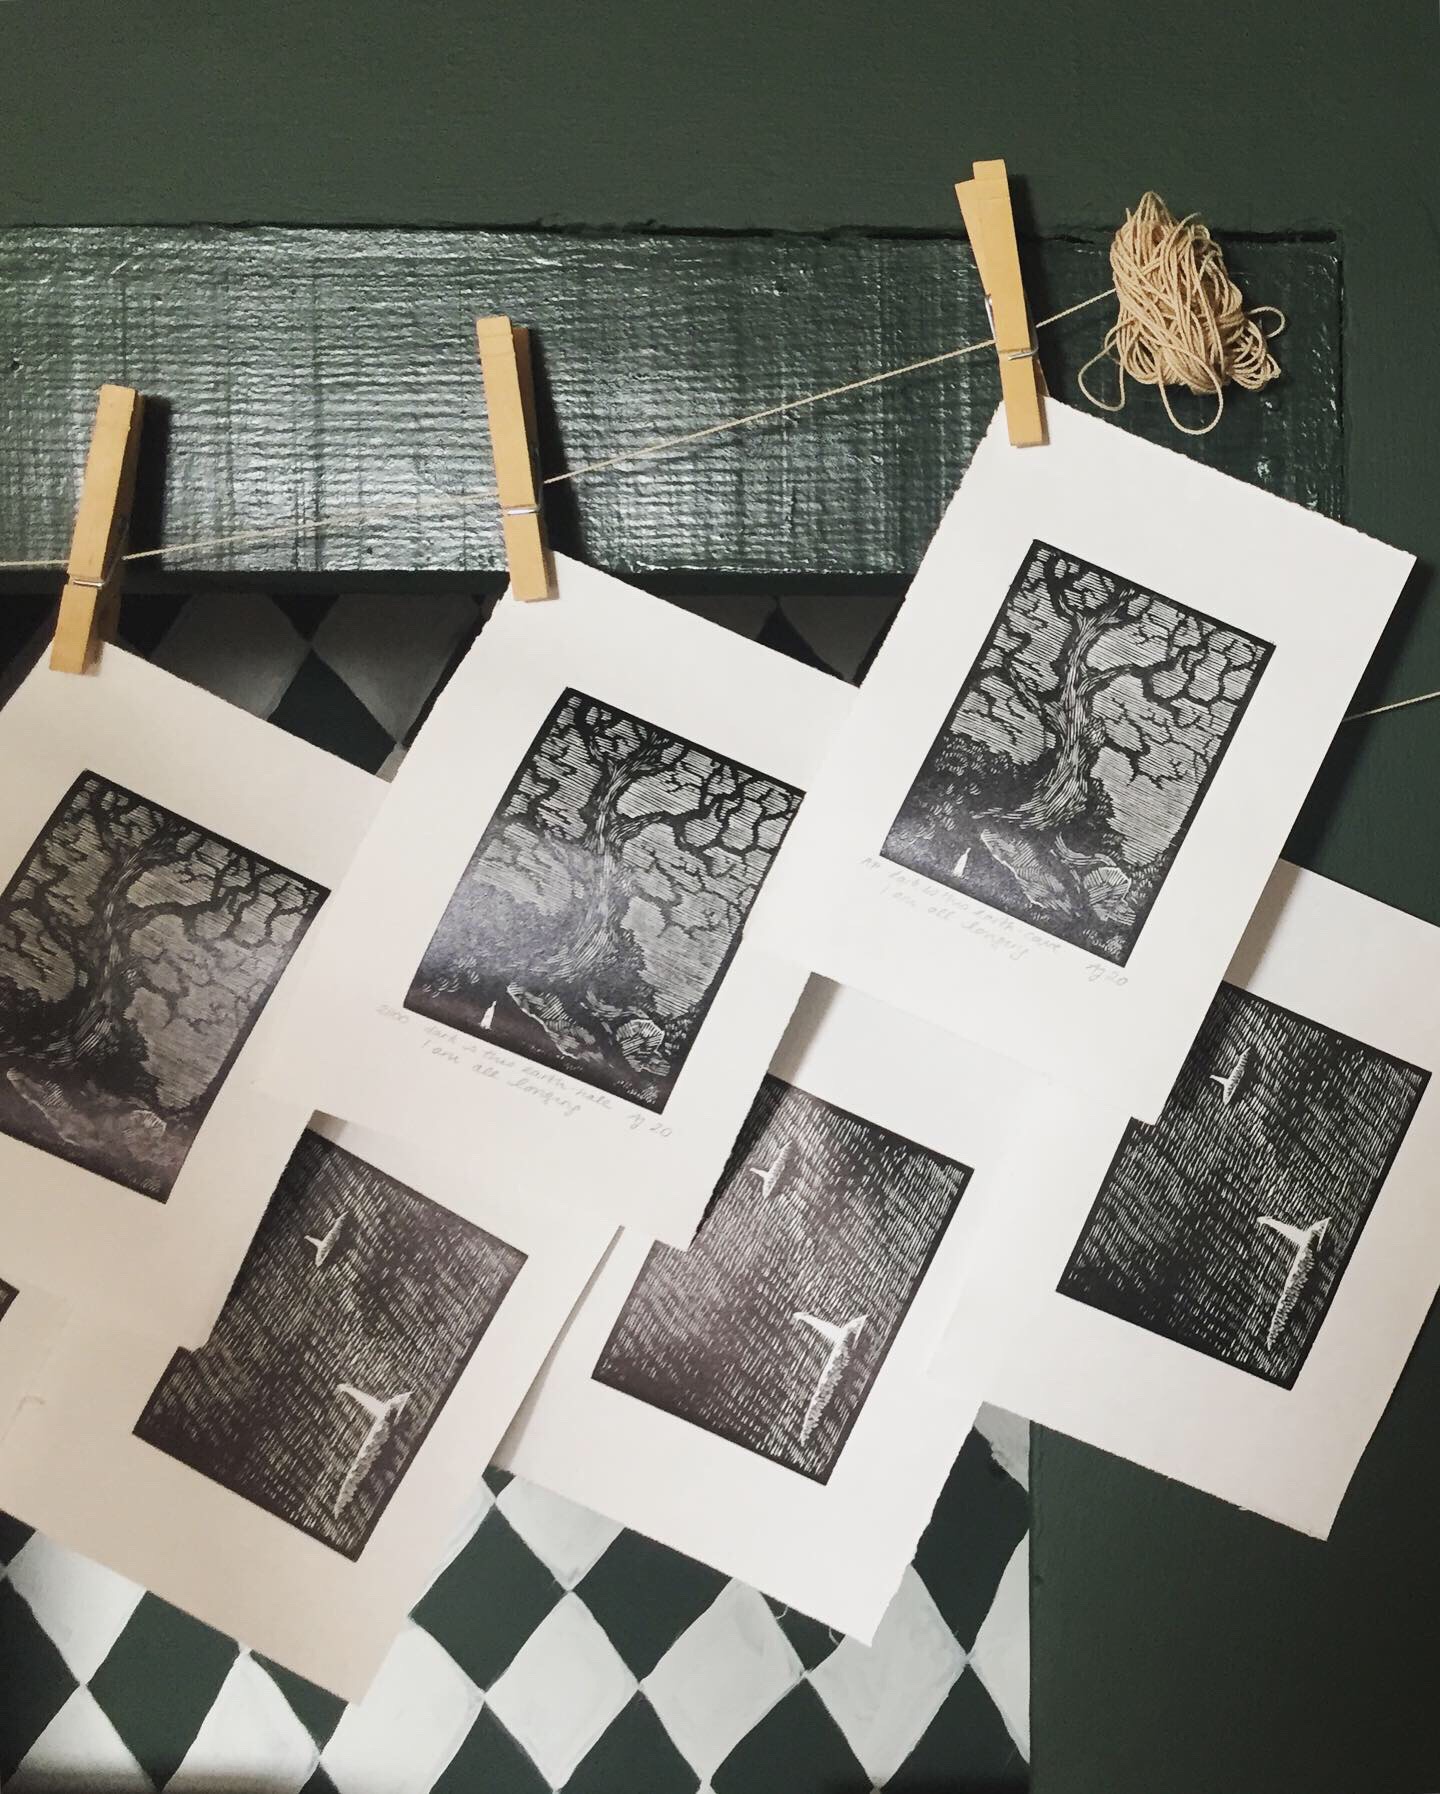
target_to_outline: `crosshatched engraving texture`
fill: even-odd
[[[347,1556],[357,1558],[524,1263],[524,1253],[309,1131],[293,1153],[209,1342],[198,1351],[177,1351],[134,1428],[136,1437]]]
[[[689,1250],[653,1247],[593,1372],[597,1380],[821,1482],[828,1480],[968,1182],[971,1170],[767,1074],[700,1229]]]
[[[662,1111],[735,950],[743,924],[801,799],[799,791],[574,690],[566,690],[541,729],[486,830],[428,945],[404,1006],[653,1111]]]
[[[1287,1388],[1293,1387],[1428,1082],[1429,1073],[1227,983],[1219,991],[1157,1124],[1130,1123],[1058,1287],[1061,1293]]]
[[[94,773],[78,777],[0,897],[0,1131],[149,1197],[166,1200],[230,1067],[327,893],[323,888]]]
[[[1125,964],[1263,670],[1273,645],[1038,541],[1029,552],[979,656],[887,835],[883,856],[1116,964]]]

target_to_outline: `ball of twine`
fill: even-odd
[[[1177,220],[1157,194],[1147,191],[1116,234],[1109,252],[1120,312],[1097,354],[1079,371],[1079,387],[1094,406],[1111,412],[1124,409],[1126,377],[1157,387],[1173,428],[1196,437],[1214,429],[1224,413],[1226,384],[1233,382],[1248,390],[1259,390],[1281,373],[1268,342],[1285,327],[1285,316],[1274,306],[1245,307],[1243,296],[1226,269],[1223,252],[1197,214]],[[1198,395],[1214,394],[1216,413],[1203,426],[1186,425],[1175,414],[1166,388],[1179,385]],[[1118,371],[1118,395],[1113,402],[1100,398],[1085,381],[1091,369],[1104,360],[1114,360]],[[1268,313],[1277,321],[1267,331],[1257,320]]]

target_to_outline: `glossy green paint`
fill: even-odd
[[[1272,0],[1216,9],[1163,0],[927,0],[906,6],[777,4],[457,5],[436,0],[261,0],[223,7],[212,0],[15,0],[1,9],[0,115],[5,121],[0,224],[267,222],[308,224],[661,226],[667,229],[953,231],[950,183],[974,155],[1005,154],[1027,181],[1032,224],[1043,233],[1106,228],[1147,185],[1227,231],[1336,233],[1343,253],[1345,506],[1351,522],[1418,552],[1424,563],[1366,687],[1372,700],[1440,686],[1440,611],[1431,572],[1440,554],[1440,454],[1433,420],[1439,384],[1440,20],[1432,0],[1341,7]],[[1431,1511],[1440,1463],[1440,1329],[1419,1347],[1327,1547],[1316,1546],[1066,1442],[1047,1437],[1035,1451],[1034,1782],[1039,1794],[1412,1794],[1439,1785],[1440,1551]],[[1331,756],[1293,844],[1308,865],[1440,922],[1440,705],[1348,728]],[[749,307],[743,295],[694,324],[720,346],[743,334]],[[1283,350],[1298,383],[1312,375],[1303,341]],[[841,337],[854,320],[843,291],[833,326]]]

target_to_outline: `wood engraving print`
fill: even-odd
[[[663,1109],[739,940],[739,933],[801,799],[799,791],[571,689],[564,694],[534,741],[453,894],[408,992],[405,1007],[655,1111]]]
[[[0,1131],[155,1200],[166,1200],[225,1077],[327,891],[90,771],[72,785],[0,897]]]
[[[594,1369],[595,1379],[818,1481],[827,1482],[971,1175],[970,1170],[767,1074],[695,1240],[687,1250],[653,1247]]]
[[[1287,1388],[1293,1387],[1427,1084],[1429,1073],[1229,984],[1222,985],[1157,1124],[1130,1123],[1058,1287],[1063,1294]]]
[[[1273,645],[1037,541],[1007,596],[989,636],[887,835],[883,856],[1116,964],[1125,964],[1272,651]]]
[[[323,1138],[307,1131],[288,1163],[209,1342],[198,1351],[177,1351],[134,1428],[136,1437],[343,1554],[356,1560],[524,1263],[526,1255]]]

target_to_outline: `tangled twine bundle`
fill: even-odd
[[[1093,405],[1110,412],[1124,408],[1126,378],[1157,386],[1171,424],[1185,435],[1203,435],[1214,429],[1224,413],[1224,386],[1231,381],[1248,390],[1259,390],[1282,371],[1269,349],[1269,339],[1285,328],[1285,316],[1273,306],[1245,307],[1243,296],[1226,269],[1223,252],[1197,214],[1177,220],[1157,194],[1147,191],[1116,234],[1109,253],[1120,311],[1099,352],[1079,371],[1079,386]],[[1173,385],[1216,398],[1215,416],[1201,426],[1185,425],[1175,414],[1166,388]],[[1096,396],[1085,380],[1091,369],[1107,358],[1118,368],[1118,396],[1112,403]],[[1266,312],[1278,320],[1267,332],[1257,320]]]

